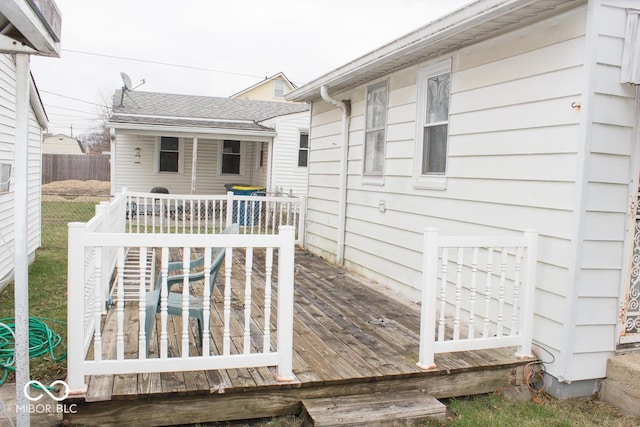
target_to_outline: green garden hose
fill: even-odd
[[[31,359],[48,353],[53,361],[58,362],[66,358],[66,352],[56,357],[53,350],[62,344],[62,338],[50,329],[44,320],[56,322],[66,323],[58,320],[33,317],[29,317],[29,355]],[[0,318],[0,366],[3,371],[0,375],[0,386],[6,381],[9,371],[15,371],[14,363],[15,359],[15,318]]]

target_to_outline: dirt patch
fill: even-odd
[[[67,201],[71,200],[76,201],[98,202],[104,200],[109,200],[110,190],[110,181],[104,181],[90,180],[86,181],[74,180],[66,180],[48,183],[42,185],[42,195],[43,201]]]
[[[110,193],[110,182],[106,181],[88,180],[89,181],[71,180],[64,181],[57,181],[42,185],[42,193],[50,195],[64,195],[87,196],[108,196]]]

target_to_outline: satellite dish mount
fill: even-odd
[[[133,88],[131,79],[126,73],[122,72],[120,73],[123,83],[121,94],[120,106],[122,109],[123,105],[123,101],[125,93],[130,92],[134,90],[139,87],[145,83],[145,79],[142,79],[140,83],[136,86],[134,87]]]

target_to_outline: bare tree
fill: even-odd
[[[107,126],[107,121],[111,115],[112,107],[112,96],[104,93],[101,95],[102,101],[102,105],[98,112],[98,117],[100,122],[100,126],[93,130],[79,136],[79,138],[83,145],[86,153],[96,154],[110,151],[110,136],[109,129]]]

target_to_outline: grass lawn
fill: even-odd
[[[448,415],[445,420],[419,424],[431,427],[449,426],[453,427],[504,426],[532,427],[537,426],[611,426],[628,427],[640,425],[640,419],[623,414],[614,407],[598,400],[586,399],[572,399],[559,401],[543,394],[537,394],[530,400],[513,400],[497,394],[446,400]],[[63,344],[55,351],[56,357],[66,350],[66,320],[67,240],[67,222],[85,221],[93,216],[95,202],[63,202],[42,202],[42,247],[36,252],[36,260],[30,268],[29,275],[30,316],[46,318],[47,325],[63,338]],[[64,379],[66,374],[66,359],[56,363],[48,356],[40,356],[30,360],[31,378],[46,384],[56,379]],[[291,416],[250,423],[220,423],[211,425],[224,426],[238,426],[242,425],[280,427],[294,427],[303,424],[299,418]],[[0,318],[13,316],[14,295],[12,284],[0,296]]]
[[[36,258],[29,270],[29,316],[41,318],[51,330],[62,338],[62,345],[54,350],[54,357],[58,358],[66,351],[67,281],[67,223],[74,221],[86,221],[92,217],[95,211],[95,202],[42,202],[42,246],[36,252]],[[57,379],[64,379],[66,375],[66,359],[56,362],[47,354],[30,359],[30,378],[38,380],[44,384],[48,384]],[[10,283],[0,295],[0,318],[14,317],[14,286]],[[8,382],[13,380],[13,373],[9,372]]]

